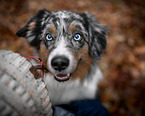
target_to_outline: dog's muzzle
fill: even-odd
[[[51,62],[51,65],[54,70],[58,72],[58,74],[55,74],[55,79],[58,81],[62,81],[60,82],[65,81],[66,81],[70,79],[70,74],[65,74],[60,72],[66,71],[64,70],[67,69],[68,65],[69,67],[69,62],[70,62],[68,58],[64,56],[57,56],[53,58]]]

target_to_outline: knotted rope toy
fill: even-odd
[[[53,112],[51,107],[52,107],[48,93],[48,91],[46,88],[45,81],[42,81],[43,73],[41,73],[41,79],[35,79],[35,76],[31,73],[30,69],[32,66],[32,64],[24,57],[20,56],[20,54],[12,52],[13,51],[0,50],[0,116],[7,116],[5,115],[14,116],[52,116]],[[41,63],[41,68],[43,65],[43,61],[36,57]],[[28,59],[28,57],[32,58],[36,58],[35,57],[27,56]]]

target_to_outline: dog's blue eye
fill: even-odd
[[[79,34],[75,34],[74,36],[74,40],[78,41],[81,40],[81,35]]]
[[[50,41],[54,38],[50,35],[52,34],[47,34],[46,36],[46,40]]]

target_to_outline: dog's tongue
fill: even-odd
[[[67,77],[67,74],[57,74],[56,77],[63,78]]]

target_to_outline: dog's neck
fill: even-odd
[[[45,78],[44,78],[49,94],[51,101],[53,105],[60,104],[69,103],[76,100],[90,99],[94,99],[96,96],[97,89],[97,85],[99,81],[103,77],[101,72],[96,63],[93,63],[90,71],[81,82],[79,79],[71,81],[71,78],[69,81],[65,82],[58,82],[55,80],[53,75],[49,73],[45,74]]]

